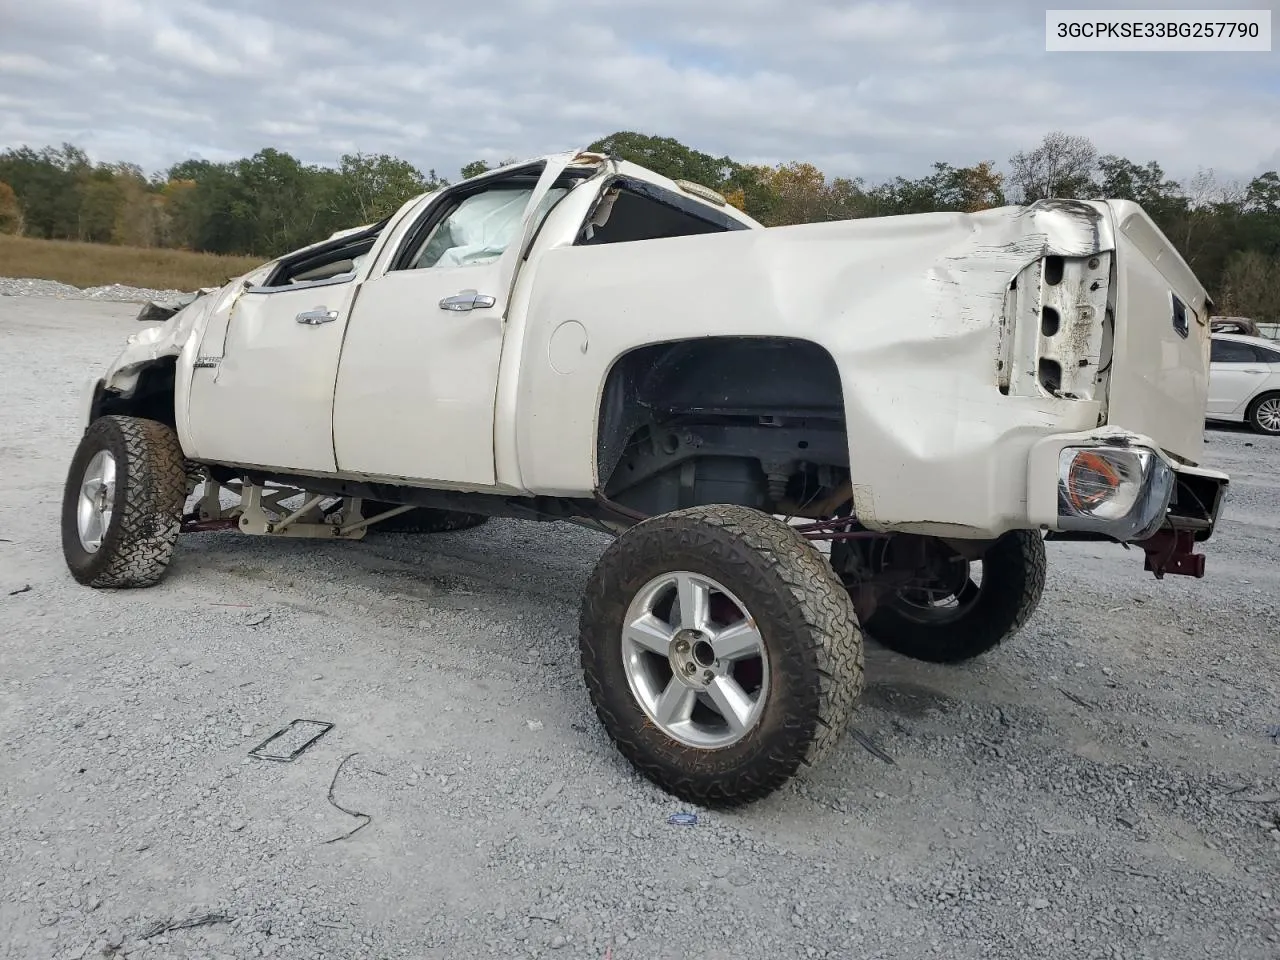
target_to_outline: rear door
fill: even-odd
[[[1212,344],[1211,369],[1207,409],[1210,414],[1221,416],[1243,415],[1244,409],[1251,398],[1264,387],[1271,373],[1271,367],[1262,361],[1257,350],[1247,342],[1215,337]]]

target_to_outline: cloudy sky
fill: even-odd
[[[314,163],[332,163],[344,152],[388,152],[453,178],[463,163],[571,149],[618,129],[669,135],[707,152],[756,163],[808,159],[832,174],[862,176],[873,182],[893,174],[922,175],[936,159],[959,165],[1006,159],[1055,128],[1091,137],[1099,151],[1158,161],[1179,178],[1206,166],[1229,180],[1280,167],[1280,54],[1052,54],[1044,52],[1044,2],[932,0],[840,3],[829,0],[142,0],[0,0],[0,147],[73,141],[97,160],[130,160],[154,171],[184,158],[232,159],[272,145]],[[1123,6],[1267,7],[1258,1],[1147,4],[1135,0]],[[1098,0],[1078,6],[1121,6]]]

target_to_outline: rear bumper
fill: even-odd
[[[1176,485],[1165,526],[1174,529],[1192,531],[1195,542],[1202,542],[1210,538],[1216,526],[1226,499],[1229,482],[1229,474],[1208,468],[1177,465],[1175,469]]]

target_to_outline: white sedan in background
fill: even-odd
[[[1280,435],[1280,343],[1260,338],[1231,334],[1214,334],[1212,338],[1210,376],[1206,415],[1207,419],[1246,423],[1257,432],[1270,435]]]

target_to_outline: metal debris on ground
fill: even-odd
[[[9,591],[8,595],[12,596],[32,591],[32,588],[30,584],[26,584],[17,589]]]
[[[1270,739],[1280,745],[1280,725],[1272,725],[1267,728],[1267,734]]]
[[[372,821],[371,815],[346,808],[339,804],[334,797],[334,789],[339,775],[343,767],[357,753],[351,753],[342,760],[335,771],[328,790],[328,800],[331,805],[342,812],[358,818],[363,818],[362,822],[346,833],[321,842],[325,844],[332,843],[349,838]]]
[[[139,935],[140,939],[146,940],[174,930],[195,928],[222,923],[229,923],[233,921],[233,917],[223,914],[209,913],[178,921],[160,921],[150,926]]]
[[[667,820],[668,824],[682,826],[695,826],[698,822],[698,818],[696,814],[690,813],[677,813],[669,816]]]
[[[1111,872],[1136,877],[1148,879],[1159,879],[1156,875],[1148,872],[1126,867],[1110,867]]]
[[[333,727],[333,723],[311,720],[295,719],[288,725],[272,734],[249,751],[249,756],[259,759],[281,762],[293,761]],[[273,753],[266,752],[265,748],[277,740],[288,736],[296,745],[288,753],[278,750]]]
[[[1059,690],[1062,694],[1080,706],[1090,710],[1093,710],[1093,704],[1075,694],[1065,689],[1060,687]]]
[[[851,727],[847,730],[851,736],[871,754],[886,763],[892,765],[896,765],[894,758],[882,749],[867,735],[856,728]]]
[[[1253,794],[1240,797],[1244,802],[1266,804],[1280,802],[1280,792],[1271,791],[1267,792]]]

